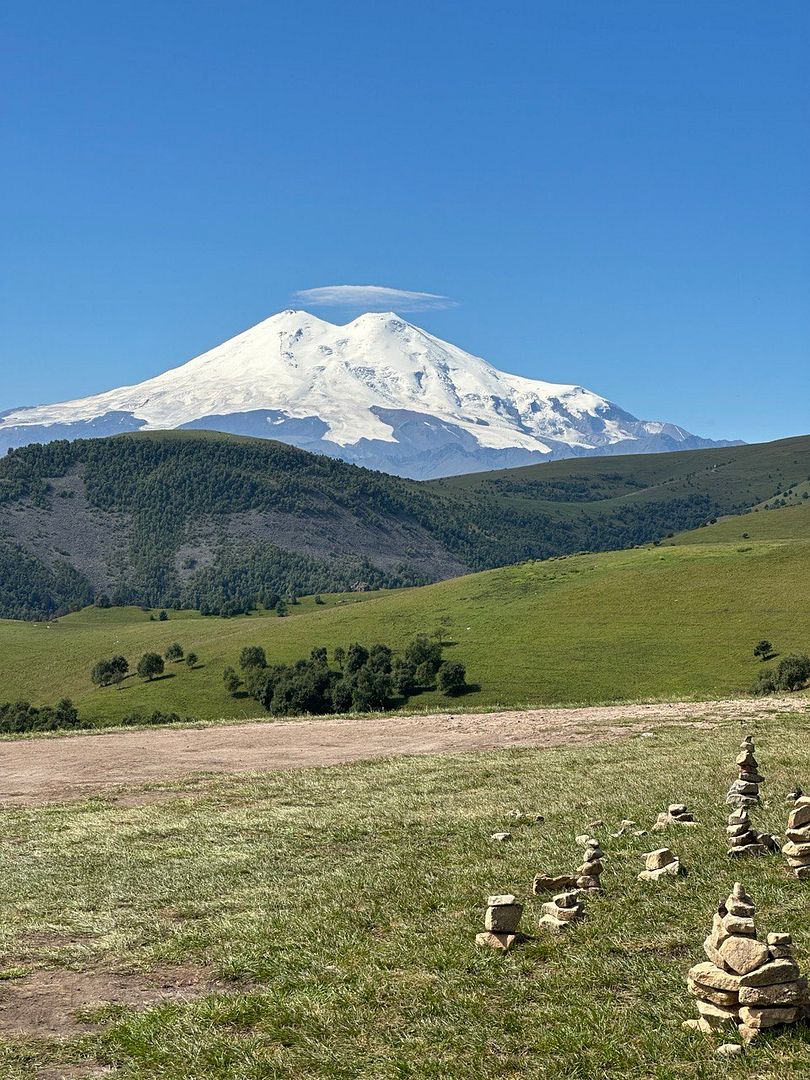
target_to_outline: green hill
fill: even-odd
[[[409,708],[473,708],[511,705],[736,695],[748,691],[761,665],[751,656],[754,642],[768,637],[779,652],[810,651],[810,511],[801,507],[745,515],[677,537],[659,546],[530,562],[415,588],[362,595],[326,595],[322,606],[306,599],[284,620],[266,612],[232,618],[202,617],[195,611],[171,612],[168,622],[149,621],[149,614],[136,608],[90,609],[47,623],[0,622],[0,701],[23,697],[41,704],[71,695],[86,716],[113,721],[132,709],[170,709],[208,719],[257,715],[255,702],[229,697],[222,684],[222,668],[235,664],[244,644],[263,644],[270,662],[289,662],[308,655],[313,647],[380,641],[399,649],[418,632],[431,632],[443,617],[450,621],[448,657],[461,659],[479,690],[451,703],[430,692],[411,700]],[[147,684],[130,677],[120,689],[94,689],[89,680],[90,667],[100,657],[121,652],[133,661],[146,650],[163,651],[173,640],[196,652],[204,666],[190,672],[184,665],[169,665],[170,677]]]
[[[665,454],[579,459],[423,483],[402,480],[271,442],[200,432],[173,432],[31,446],[13,451],[0,461],[0,616],[37,619],[79,608],[103,592],[117,604],[175,606],[227,614],[247,611],[259,603],[271,608],[279,595],[415,585],[478,570],[582,551],[603,551],[631,547],[761,504],[791,500],[810,475],[810,436],[759,445]]]

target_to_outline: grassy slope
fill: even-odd
[[[0,623],[0,701],[24,696],[45,703],[65,694],[73,696],[86,716],[116,718],[135,707],[171,709],[205,718],[255,716],[253,702],[229,698],[220,683],[223,666],[236,663],[242,645],[261,642],[273,662],[306,656],[313,645],[382,640],[398,647],[419,631],[431,631],[442,616],[450,616],[455,645],[447,651],[467,663],[469,679],[482,689],[452,704],[456,708],[648,698],[718,696],[746,692],[758,668],[751,654],[753,642],[767,636],[782,653],[810,648],[810,509],[802,507],[744,516],[676,538],[672,545],[524,564],[457,579],[422,588],[382,594],[354,603],[302,604],[289,619],[252,616],[227,620],[203,619],[193,612],[173,613],[168,623],[151,622],[138,609],[88,610],[50,624]],[[130,678],[121,690],[92,688],[88,670],[98,657],[120,651],[133,660],[147,648],[162,651],[174,639],[198,653],[204,666],[194,671],[171,664],[171,676],[148,685]],[[447,700],[428,693],[412,700],[410,707],[449,706]]]
[[[336,1080],[594,1080],[708,1080],[749,1077],[784,1080],[810,1072],[810,1043],[806,1027],[768,1035],[743,1058],[722,1061],[712,1053],[718,1042],[682,1032],[680,1022],[697,1014],[683,976],[698,961],[718,898],[739,877],[758,903],[758,932],[791,931],[803,971],[810,969],[809,885],[788,877],[780,856],[731,865],[726,856],[724,795],[740,735],[736,723],[709,730],[662,729],[652,738],[561,749],[406,759],[203,783],[166,804],[125,808],[102,798],[69,806],[7,811],[0,818],[0,931],[6,948],[4,994],[15,994],[15,978],[31,967],[128,970],[188,962],[208,965],[217,975],[242,980],[230,994],[138,1012],[108,1009],[109,1027],[77,1044],[0,1038],[0,1074],[9,1080],[34,1080],[38,1066],[86,1057],[114,1067],[122,1080],[290,1080],[306,1077]],[[605,819],[606,896],[588,903],[588,920],[559,939],[536,930],[541,902],[528,894],[534,872],[566,872],[579,862],[574,836],[593,818]],[[770,804],[755,814],[756,826],[773,832],[785,828],[784,794],[796,780],[810,778],[810,728],[806,719],[770,720],[756,736]],[[525,900],[524,929],[536,938],[506,958],[475,950],[486,894],[508,890]],[[649,827],[658,809],[683,799],[697,812],[701,828],[655,836],[610,838],[619,820],[629,817]],[[635,881],[645,852],[663,842],[672,846],[689,869],[689,877],[646,887]],[[517,826],[508,814],[513,807],[546,815],[543,825]],[[504,826],[514,833],[510,844],[493,844],[488,836]]]
[[[618,477],[605,482],[617,487],[617,495],[600,501],[599,507],[607,509],[618,501],[656,500],[665,495],[684,495],[700,491],[721,502],[730,499],[751,506],[769,499],[774,492],[798,485],[801,489],[810,474],[810,436],[800,436],[768,443],[660,454],[623,455],[614,457],[569,459],[519,468],[466,475],[428,482],[424,485],[442,493],[469,496],[497,492],[505,498],[519,488],[521,499],[531,495],[532,486],[567,480],[589,480],[603,473]],[[591,508],[595,504],[575,503],[572,511]],[[564,504],[553,502],[549,505],[561,509]]]
[[[810,542],[810,504],[802,503],[798,505],[770,511],[759,511],[722,519],[715,524],[680,534],[667,543],[679,545],[701,543],[746,544],[750,541],[762,541],[779,540],[795,542]]]

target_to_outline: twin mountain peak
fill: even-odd
[[[104,436],[138,430],[198,428],[274,439],[399,476],[426,478],[521,465],[567,457],[651,452],[728,445],[695,436],[671,423],[639,420],[605,398],[580,386],[544,382],[502,372],[484,360],[434,336],[392,313],[367,313],[344,325],[334,325],[304,311],[284,310],[176,368],[138,384],[63,403],[13,409],[0,415],[0,451],[34,442]]]

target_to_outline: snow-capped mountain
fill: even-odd
[[[575,456],[685,449],[723,444],[698,437],[671,423],[641,421],[599,395],[580,386],[549,383],[504,373],[485,361],[412,325],[392,313],[363,315],[346,325],[335,325],[304,312],[287,309],[186,363],[137,385],[55,405],[19,408],[0,414],[0,450],[33,442],[103,436],[128,431],[174,428],[203,428],[275,439],[397,475],[426,478]]]

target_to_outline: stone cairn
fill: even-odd
[[[756,832],[752,827],[748,812],[745,806],[741,806],[732,812],[727,819],[728,855],[732,858],[766,855],[780,850],[778,839],[770,834]]]
[[[687,872],[676,855],[669,848],[662,848],[645,854],[645,868],[638,876],[638,880],[644,882],[655,882],[666,876],[685,876]]]
[[[542,905],[542,914],[539,921],[541,927],[548,927],[554,930],[565,930],[573,923],[585,917],[584,905],[576,891],[568,891],[554,896],[552,900]]]
[[[602,893],[601,877],[604,867],[603,863],[604,853],[598,840],[592,836],[583,835],[576,838],[576,842],[584,846],[583,862],[576,871],[575,884],[577,889],[593,894],[598,894]]]
[[[583,861],[574,874],[553,876],[544,874],[537,874],[533,880],[532,888],[534,895],[562,891],[569,892],[584,891],[594,895],[602,892],[601,877],[604,867],[603,863],[604,853],[597,838],[584,834],[576,838],[576,842],[584,847]]]
[[[693,814],[690,812],[685,804],[670,804],[666,811],[660,813],[657,818],[655,823],[652,827],[652,831],[662,831],[670,825],[674,825],[693,826],[697,825]]]
[[[731,785],[726,797],[727,803],[738,808],[747,807],[760,803],[759,787],[766,779],[758,772],[759,768],[755,753],[755,747],[753,737],[748,735],[740,745],[740,751],[735,762],[738,768],[739,776]]]
[[[523,905],[510,893],[489,896],[485,917],[485,931],[476,935],[476,945],[502,951],[508,951],[526,937],[518,931],[523,911]]]
[[[810,879],[810,796],[801,796],[796,800],[788,817],[786,836],[786,842],[782,848],[782,852],[786,857],[791,870],[795,877],[802,879]]]
[[[758,941],[754,923],[755,907],[753,901],[740,883],[736,883],[726,902],[721,902],[713,919],[712,929],[703,946],[708,960],[690,968],[687,978],[688,990],[695,998],[700,1019],[686,1021],[683,1027],[709,1033],[729,1025],[735,1025],[746,1042],[754,1039],[761,1029],[792,1023],[804,1015],[808,1000],[807,980],[801,976],[793,956],[791,936],[787,934],[769,934],[766,942]]]

